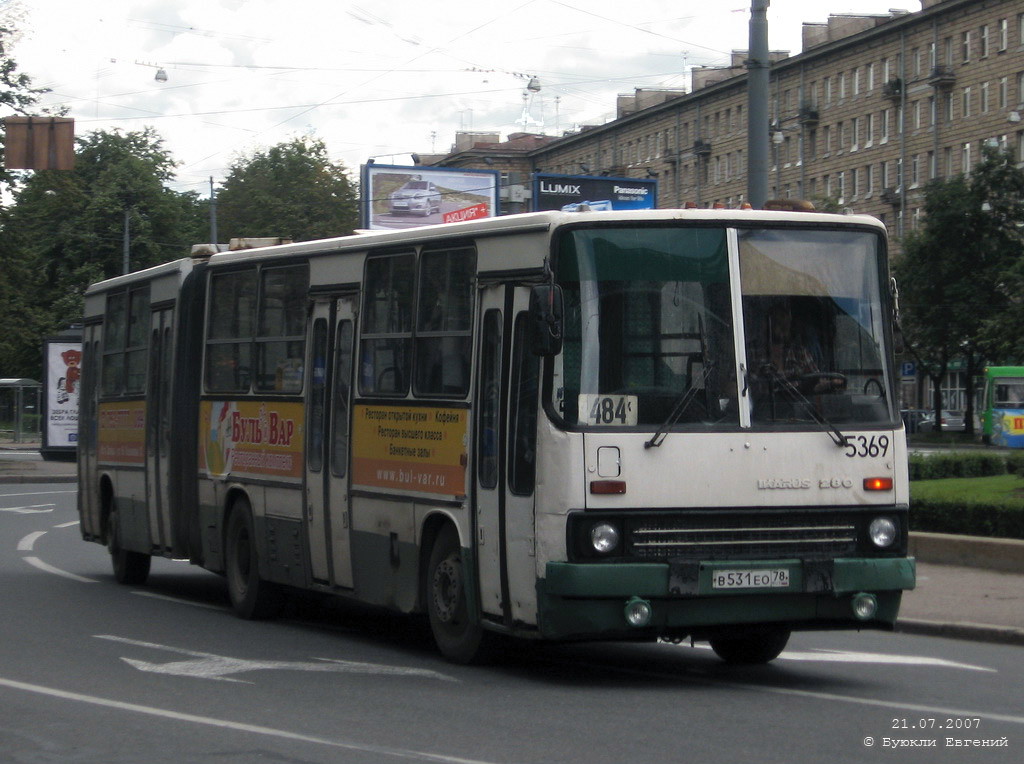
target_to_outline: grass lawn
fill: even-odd
[[[950,478],[914,481],[910,483],[911,500],[942,501],[957,501],[993,505],[1024,506],[1024,479],[1014,474],[1005,474],[996,476],[972,478]]]

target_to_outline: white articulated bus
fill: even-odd
[[[906,443],[894,396],[891,321],[893,311],[884,227],[874,218],[791,212],[661,210],[626,212],[547,212],[223,253],[175,262],[96,284],[86,294],[79,498],[83,538],[108,545],[119,582],[142,583],[154,556],[182,558],[225,575],[234,609],[245,618],[271,616],[290,590],[311,590],[409,612],[426,612],[440,651],[454,661],[472,661],[493,633],[556,640],[706,639],[725,661],[764,662],[778,656],[793,629],[893,628],[903,591],[915,585],[914,561],[908,557]]]

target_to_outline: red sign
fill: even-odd
[[[444,222],[447,223],[467,221],[481,218],[485,218],[489,216],[488,204],[481,203],[452,212],[444,214]]]

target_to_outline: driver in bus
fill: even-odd
[[[761,374],[768,377],[780,377],[804,394],[831,392],[842,388],[842,379],[837,376],[831,376],[826,373],[822,346],[814,325],[806,316],[795,317],[791,298],[782,298],[772,305],[767,314],[767,346],[762,353],[754,355],[762,360],[756,367]]]

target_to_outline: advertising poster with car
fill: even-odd
[[[363,210],[364,229],[402,229],[425,225],[465,221],[498,216],[498,173],[494,171],[480,171],[369,164],[363,166],[361,195],[364,201]]]
[[[589,210],[594,211],[655,209],[657,205],[657,181],[653,179],[619,178],[546,174],[540,173],[534,177],[534,207],[535,211],[550,210],[573,211]]]

